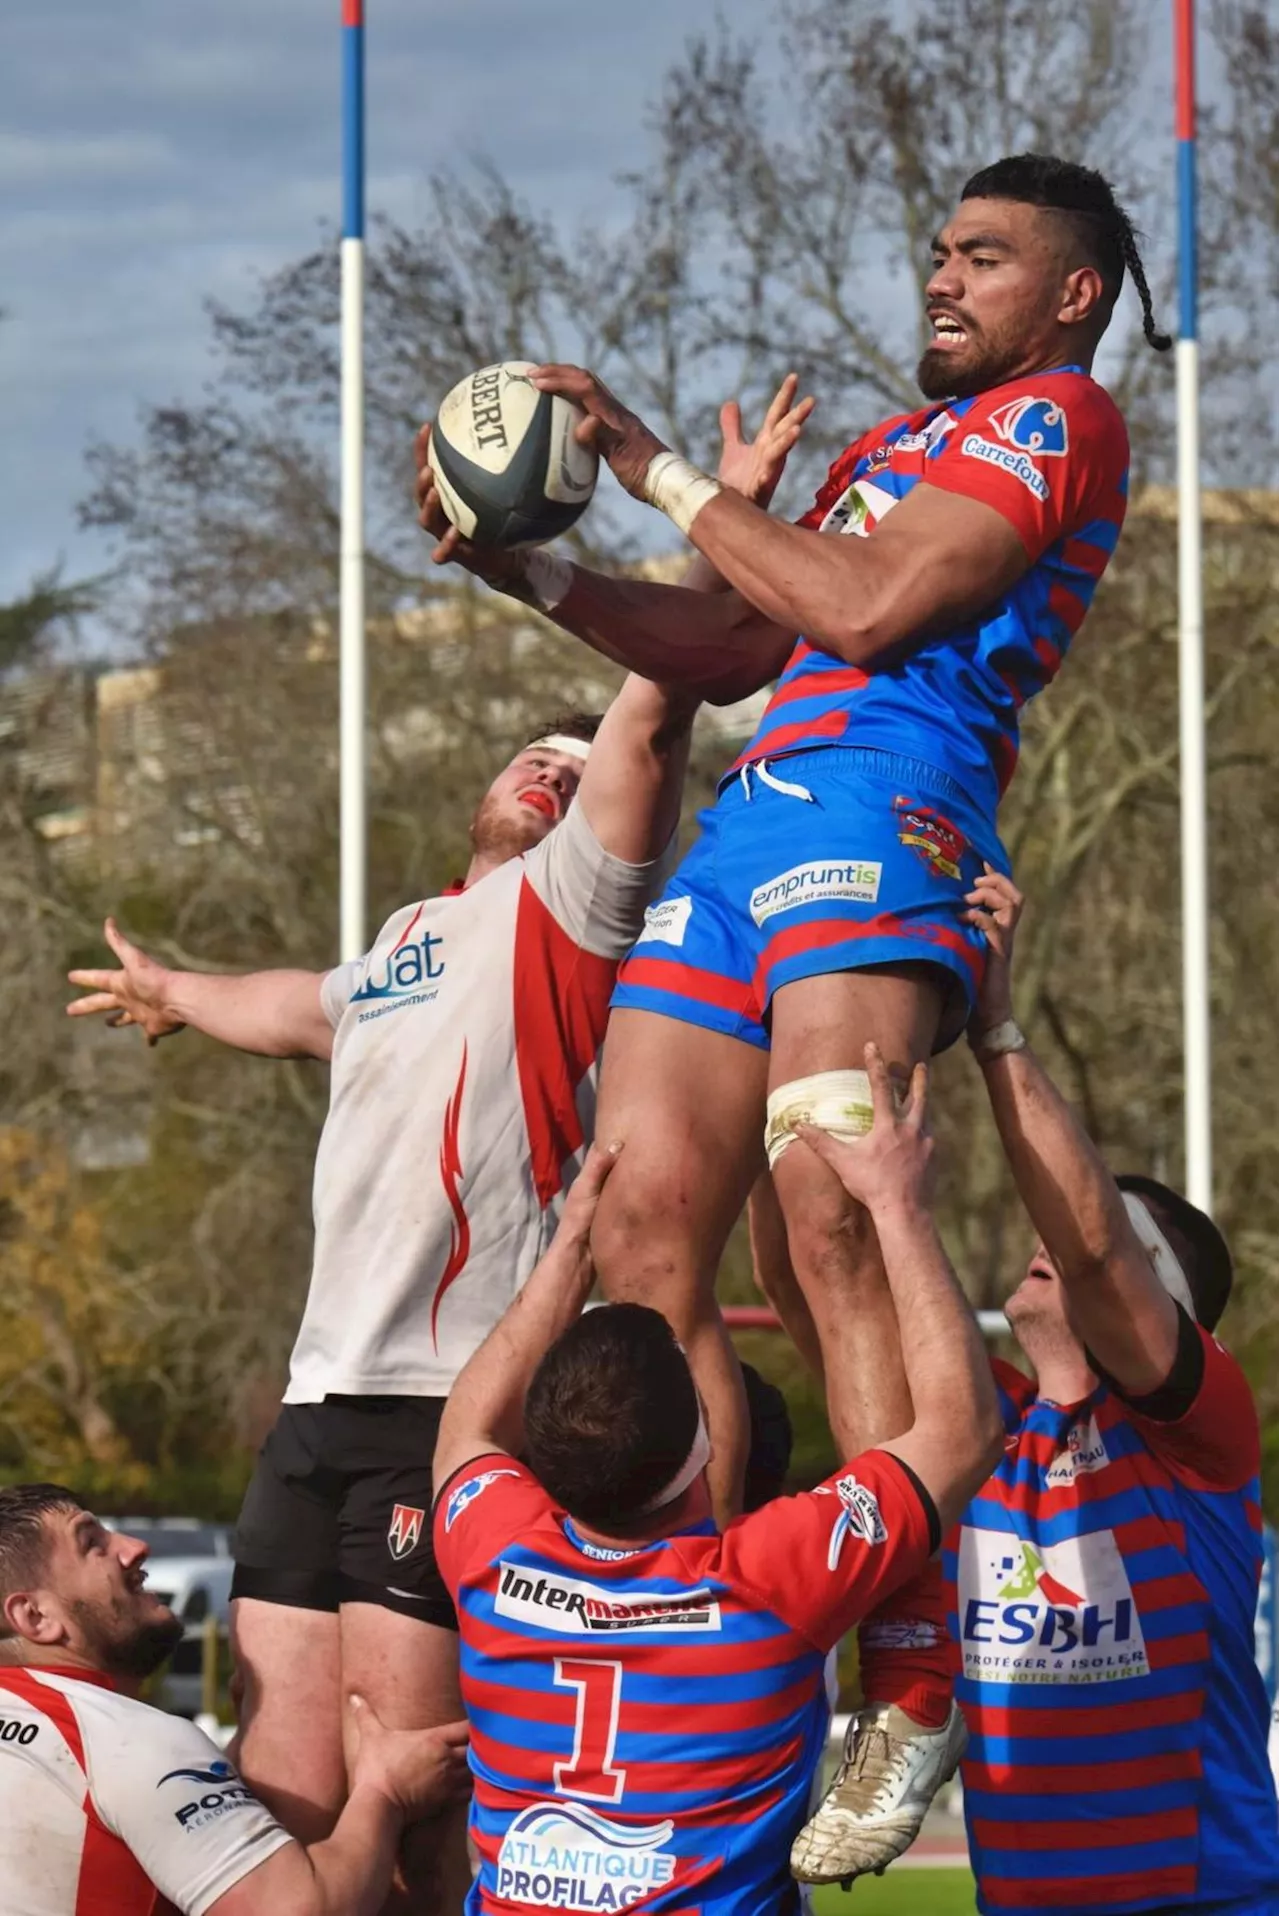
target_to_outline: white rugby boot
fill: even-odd
[[[790,1859],[793,1878],[810,1884],[849,1883],[860,1874],[879,1873],[911,1845],[938,1790],[955,1773],[968,1741],[963,1715],[953,1701],[946,1725],[935,1731],[924,1729],[894,1705],[865,1706],[852,1716],[846,1735],[842,1762],[823,1802],[793,1843]]]

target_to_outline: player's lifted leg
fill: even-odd
[[[681,1340],[707,1411],[715,1449],[708,1475],[718,1520],[723,1524],[740,1512],[748,1433],[741,1372],[715,1297],[715,1281],[724,1244],[763,1162],[761,1127],[768,1059],[757,1045],[643,1010],[616,1009],[611,1019],[603,1059],[598,1134],[625,1142],[625,1150],[602,1195],[591,1240],[604,1292],[611,1302],[640,1302],[663,1311]]]

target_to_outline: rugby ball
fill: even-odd
[[[481,368],[460,381],[443,400],[432,428],[428,458],[446,516],[468,542],[508,548],[539,545],[564,533],[575,523],[592,497],[598,473],[598,453],[577,443],[573,432],[587,415],[574,403],[538,390],[529,380],[533,362],[508,361]]]

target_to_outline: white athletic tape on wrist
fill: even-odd
[[[1197,1321],[1196,1309],[1188,1280],[1179,1260],[1141,1197],[1135,1192],[1122,1192],[1124,1203],[1130,1222],[1160,1281],[1167,1293],[1184,1308],[1193,1321]]]
[[[549,613],[555,610],[568,593],[573,581],[573,564],[563,558],[541,550],[534,550],[526,554],[524,562],[524,578],[541,610]]]
[[[646,472],[643,487],[643,495],[646,501],[665,513],[687,537],[698,513],[724,489],[719,483],[674,452],[665,451],[655,455]]]
[[[539,749],[552,750],[578,759],[584,763],[587,759],[591,749],[589,741],[564,734],[550,734],[531,741],[525,750],[530,751]]]
[[[686,1491],[710,1460],[711,1446],[704,1418],[700,1407],[697,1429],[689,1452],[684,1462],[666,1485],[642,1506],[637,1514],[648,1515],[673,1502]]]
[[[1027,1048],[1027,1039],[1015,1019],[1009,1018],[979,1034],[970,1041],[972,1050],[979,1063],[986,1063],[998,1057],[1017,1052]]]
[[[847,1142],[869,1133],[875,1120],[869,1076],[865,1071],[849,1069],[812,1074],[778,1087],[767,1099],[765,1145],[770,1170],[789,1145],[797,1139],[796,1125],[807,1123]],[[895,1085],[895,1101],[901,1106],[902,1094]]]

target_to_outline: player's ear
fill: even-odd
[[[62,1623],[41,1601],[39,1591],[21,1591],[10,1594],[3,1603],[3,1615],[8,1631],[20,1639],[48,1646],[60,1642],[64,1633]]]
[[[1086,265],[1074,269],[1065,277],[1057,316],[1060,324],[1075,325],[1098,319],[1105,290],[1101,275],[1095,267]]]

